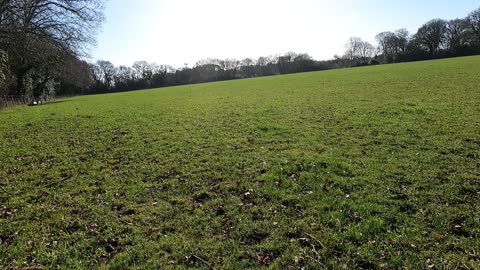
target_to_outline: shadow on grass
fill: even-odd
[[[44,106],[45,106],[58,104],[68,102],[70,102],[70,100],[56,100],[52,101],[49,101],[39,105]]]

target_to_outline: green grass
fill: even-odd
[[[480,269],[480,56],[444,60],[308,73],[64,99],[37,107],[14,107],[0,112],[0,268],[42,266],[46,268],[173,269],[193,268],[204,269],[297,269],[340,268],[417,269]]]

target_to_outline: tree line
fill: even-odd
[[[394,31],[388,31],[377,34],[375,38],[377,45],[375,46],[356,37],[350,39],[346,46],[346,51],[343,57],[336,57],[337,60],[344,60],[344,66],[355,66],[415,61],[480,54],[480,8],[470,13],[466,18],[452,20],[434,19],[429,21],[423,25],[412,35],[405,29],[401,29]]]
[[[280,55],[273,55],[256,59],[247,58],[242,60],[230,59],[207,59],[199,61],[191,68],[187,67],[176,69],[166,65],[160,65],[143,61],[135,62],[132,67],[122,66],[116,67],[108,61],[99,61],[91,66],[95,83],[87,92],[92,93],[101,93],[187,84],[273,75],[323,70],[348,67],[413,61],[480,54],[480,7],[462,19],[449,20],[434,19],[421,26],[416,33],[411,34],[405,29],[379,33],[375,38],[377,44],[374,45],[357,37],[350,38],[346,45],[346,52],[341,56],[335,56],[333,60],[323,61],[317,61],[305,53],[299,54],[292,52]]]
[[[472,12],[466,18],[451,20],[434,19],[421,26],[416,33],[411,34],[405,29],[379,33],[375,38],[377,44],[372,44],[357,37],[350,38],[347,43],[345,53],[326,61],[317,61],[307,54],[291,52],[252,59],[206,59],[199,61],[191,67],[176,68],[145,61],[137,61],[131,66],[115,66],[110,62],[103,59],[91,64],[81,60],[86,47],[94,42],[93,35],[103,19],[103,1],[89,0],[27,0],[7,1],[3,0],[0,10],[0,88],[4,94],[27,95],[35,97],[52,93],[67,95],[105,93],[197,83],[332,69],[359,66],[413,61],[480,54],[480,8]]]
[[[95,84],[85,93],[100,93],[160,87],[167,86],[188,84],[245,78],[300,72],[310,71],[328,68],[325,64],[314,60],[307,54],[298,54],[290,52],[282,55],[276,55],[254,59],[247,58],[242,60],[230,59],[207,59],[199,61],[191,68],[187,67],[176,69],[168,65],[161,65],[144,61],[137,61],[131,67],[123,66],[116,67],[108,61],[100,60],[91,65],[92,75]]]

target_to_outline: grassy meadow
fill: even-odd
[[[97,269],[325,269],[480,269],[480,56],[452,59],[296,74],[62,99],[36,107],[17,106],[0,111],[0,268]]]

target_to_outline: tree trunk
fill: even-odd
[[[27,97],[27,95],[32,94],[27,92],[28,90],[27,88],[28,86],[26,82],[28,78],[29,71],[33,68],[29,67],[24,67],[22,68],[18,68],[16,72],[15,71],[16,77],[16,81],[17,85],[16,86],[16,95],[22,96],[24,97],[30,102],[31,97]]]
[[[25,81],[27,73],[28,72],[22,71],[24,70],[19,70],[16,75],[16,93],[19,95],[25,95],[26,93],[26,88]]]

